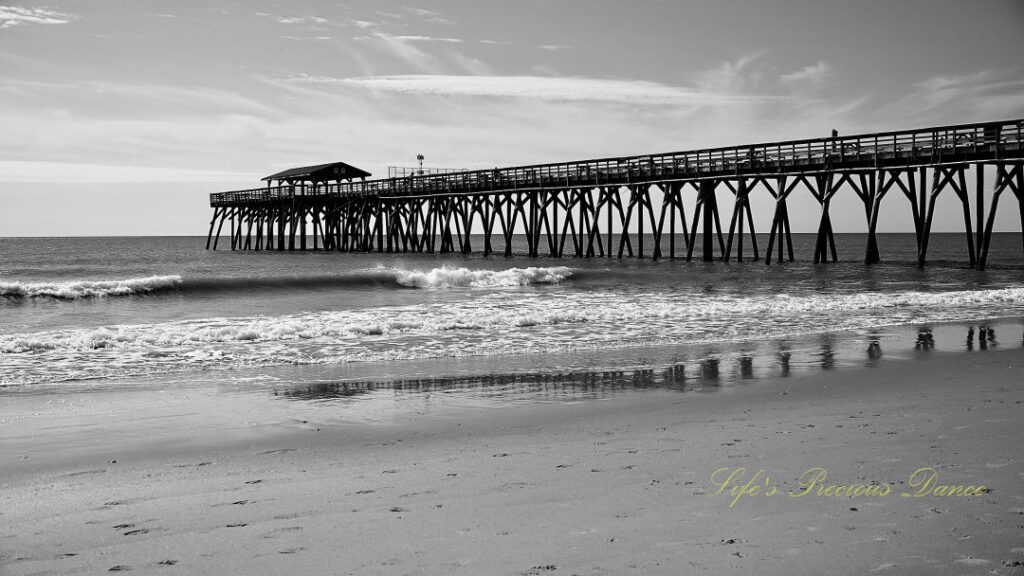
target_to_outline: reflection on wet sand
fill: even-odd
[[[998,344],[996,340],[995,333],[993,328],[982,325],[977,327],[977,335],[978,349],[985,350],[991,347],[996,347]],[[966,346],[967,350],[973,350],[975,338],[975,327],[971,326],[968,330],[966,342]]]
[[[273,391],[274,395],[285,399],[309,401],[355,401],[383,391],[396,396],[431,393],[452,393],[491,398],[525,398],[537,400],[576,399],[598,399],[631,390],[664,389],[679,391],[708,391],[759,377],[788,377],[796,370],[830,370],[837,367],[844,352],[833,334],[822,334],[814,349],[794,350],[789,342],[780,342],[776,351],[759,354],[745,351],[730,355],[711,349],[704,351],[703,357],[658,367],[617,370],[581,370],[522,372],[441,377],[347,380],[278,386]],[[847,364],[876,365],[883,356],[883,333],[873,330],[867,334],[867,347],[853,349],[854,358],[843,358]],[[967,327],[966,351],[983,350],[997,346],[995,330],[991,327],[982,325]],[[936,337],[931,327],[925,326],[918,329],[913,351],[930,351],[936,348]],[[808,360],[794,365],[795,355]]]
[[[931,327],[922,327],[918,332],[915,347],[916,350],[932,350],[935,346],[935,342]]]
[[[787,343],[781,343],[777,356],[778,358],[780,367],[779,376],[784,377],[788,377],[790,374],[790,362],[792,354]]]
[[[881,342],[882,334],[877,330],[873,329],[868,333],[869,340],[868,347],[866,352],[869,366],[873,366],[882,358],[883,354],[881,347]]]
[[[833,369],[836,363],[833,339],[832,334],[823,334],[821,340],[820,362],[822,369],[827,370]]]

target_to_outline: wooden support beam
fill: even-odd
[[[216,235],[214,239],[213,246],[212,250],[216,251],[219,240],[225,219],[228,208],[226,207],[222,209],[221,214],[220,220],[218,225]]]
[[[834,184],[834,172],[825,172],[816,176],[817,189],[814,194],[818,198],[821,208],[821,214],[817,233],[814,258],[815,264],[829,261],[830,253],[833,261],[838,261],[829,209],[831,198],[838,189]]]
[[[733,191],[735,200],[733,211],[728,232],[728,238],[724,252],[723,261],[730,261],[734,239],[737,239],[737,261],[743,261],[743,241],[745,224],[749,224],[755,262],[759,257],[749,201],[749,188],[747,179],[741,177],[735,187],[730,184],[729,188]],[[738,230],[738,238],[734,235]]]
[[[902,184],[900,178],[902,172],[898,170],[890,172],[887,180],[887,172],[881,169],[876,171],[875,178],[871,179],[864,197],[868,211],[868,236],[865,260],[866,265],[880,262],[880,257],[877,240],[876,230],[881,201],[891,187],[898,182]]]
[[[932,182],[930,194],[926,197],[923,185],[921,192],[922,207],[925,212],[925,216],[919,253],[919,265],[923,266],[925,262],[926,258],[935,206],[938,195],[950,181],[954,174],[953,171],[940,166],[932,168]]]
[[[975,208],[976,212],[976,238],[975,243],[976,257],[980,268],[984,268],[981,262],[982,245],[984,241],[985,221],[984,222],[985,210],[984,185],[985,177],[983,163],[978,163],[974,165],[975,176],[976,198]]]
[[[205,249],[210,251],[211,242],[215,224],[222,209],[218,207],[219,208],[215,208],[213,216],[210,223]]]
[[[706,262],[714,261],[714,250],[713,243],[714,225],[718,225],[719,240],[721,245],[721,227],[718,218],[717,200],[715,195],[716,181],[712,180],[703,180],[700,184],[700,202],[702,206],[703,230],[703,253],[702,260]]]
[[[983,226],[983,239],[979,247],[978,270],[984,270],[986,266],[989,252],[999,198],[1003,191],[1009,189],[1017,199],[1021,214],[1022,231],[1024,231],[1024,184],[1024,165],[1018,164],[1013,166],[1007,171],[1007,164],[999,163],[996,167],[996,176],[993,188],[992,202],[989,210],[987,222]]]

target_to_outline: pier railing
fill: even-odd
[[[408,197],[488,192],[511,192],[550,188],[591,187],[648,183],[671,180],[709,178],[727,175],[754,175],[900,166],[927,165],[1021,157],[1024,150],[1024,119],[890,132],[746,145],[679,152],[433,174],[415,175],[357,182],[306,184],[258,188],[211,194],[211,207],[291,200],[298,197],[337,198],[362,197]]]

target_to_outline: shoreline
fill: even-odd
[[[830,368],[857,368],[871,365],[882,356],[912,361],[923,343],[927,352],[953,353],[1002,348],[1024,348],[1024,335],[1006,338],[1006,334],[1024,333],[1024,316],[1004,315],[979,318],[881,325],[871,328],[777,334],[765,339],[719,339],[669,343],[649,342],[618,347],[580,346],[546,352],[528,351],[522,353],[470,354],[461,356],[300,364],[277,364],[248,367],[232,367],[174,371],[160,374],[133,374],[111,377],[105,376],[50,382],[0,385],[0,398],[57,394],[154,390],[154,382],[174,388],[223,387],[224,380],[238,383],[238,392],[262,392],[267,382],[279,383],[281,387],[302,383],[363,382],[378,384],[414,384],[432,381],[467,380],[495,374],[535,377],[547,374],[567,374],[599,371],[667,369],[684,362],[700,362],[710,358],[732,362],[748,357],[757,365],[781,352],[799,356],[794,361],[798,367],[808,368],[814,356],[829,355]],[[982,326],[998,328],[999,340],[989,343],[980,340],[966,346],[967,331]],[[732,375],[720,373],[720,379],[728,384],[740,379],[762,379],[791,375],[759,371],[755,374]],[[870,345],[871,341],[878,342],[877,357],[869,350],[854,350],[854,345]],[[928,342],[912,342],[923,330],[933,336]]]
[[[220,422],[198,422],[181,437],[147,438],[132,427],[78,426],[78,444],[59,448],[42,441],[52,430],[26,431],[20,439],[5,438],[6,475],[0,486],[0,505],[5,521],[0,569],[13,575],[44,570],[60,574],[93,573],[121,566],[143,571],[173,566],[191,573],[409,573],[668,573],[746,569],[771,574],[814,573],[1013,573],[1024,559],[1022,461],[1013,443],[1024,407],[1021,349],[959,354],[933,352],[911,362],[882,360],[875,368],[825,370],[795,378],[771,378],[705,393],[652,389],[590,401],[466,404],[450,410],[426,410],[375,423],[340,422],[324,417],[331,403],[301,403],[309,417],[293,420],[253,413],[263,424],[232,428],[248,414],[227,395],[190,399],[237,411]],[[783,494],[796,488],[804,471],[820,466],[836,484],[889,483],[895,493],[886,497],[744,496],[731,507],[725,493],[712,497],[714,470],[741,468],[765,473]],[[970,497],[897,498],[916,469],[931,467],[943,483],[987,486],[993,491]],[[10,461],[12,441],[27,451],[52,451]]]

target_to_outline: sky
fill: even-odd
[[[1024,117],[1024,3],[1020,0],[707,0],[444,0],[415,2],[388,0],[184,0],[175,2],[147,0],[0,0],[0,236],[205,235],[210,216],[207,193],[260,186],[259,178],[285,168],[341,160],[382,176],[389,166],[416,166],[416,154],[424,154],[426,167],[476,168],[661,152],[777,140],[828,136],[832,129],[847,134]],[[879,230],[913,230],[906,202],[886,200]],[[935,230],[962,230],[955,203],[944,199]],[[811,231],[817,224],[814,202],[799,202],[793,229]],[[838,231],[864,231],[863,209],[837,217]],[[1006,203],[997,221],[998,229],[1021,230],[1015,205]]]

